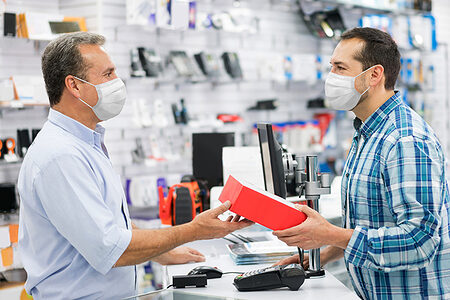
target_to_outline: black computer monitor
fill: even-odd
[[[271,124],[265,123],[258,123],[257,128],[263,168],[264,178],[266,191],[279,196],[285,199],[287,194],[283,163],[282,158],[282,148],[276,139],[275,139]]]
[[[193,153],[193,158],[192,162],[193,170],[193,174],[196,179],[200,179],[207,180],[208,188],[223,185],[223,174],[222,155],[223,147],[230,146],[234,146],[235,137],[234,133],[231,132],[227,133],[193,133],[192,137]]]

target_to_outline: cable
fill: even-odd
[[[222,275],[229,274],[242,274],[246,272],[235,272],[231,271],[233,272],[223,272]]]
[[[300,247],[297,247],[299,255],[299,262],[302,268],[304,269],[303,260],[304,262],[304,250],[299,248]]]
[[[122,300],[137,299],[139,297],[140,297],[153,294],[159,293],[167,290],[174,285],[172,284],[165,288],[158,290],[148,292],[139,294],[132,296],[124,298],[122,298]]]

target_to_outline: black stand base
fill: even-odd
[[[325,275],[325,271],[322,269],[318,271],[314,271],[309,269],[305,271],[306,275],[306,278],[312,278],[317,277],[315,278],[324,277]]]

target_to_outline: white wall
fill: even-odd
[[[244,7],[248,7],[261,19],[260,32],[254,35],[210,32],[206,33],[188,31],[184,33],[163,31],[159,34],[138,26],[126,26],[126,8],[125,1],[117,0],[82,0],[78,1],[58,0],[33,1],[29,0],[8,0],[7,11],[44,11],[69,15],[80,15],[86,17],[89,30],[100,32],[106,36],[108,41],[106,47],[117,67],[119,75],[126,80],[129,95],[126,106],[120,116],[104,124],[107,128],[107,145],[116,169],[124,175],[148,174],[191,173],[189,136],[192,131],[213,130],[209,128],[198,129],[181,126],[172,126],[165,128],[138,128],[133,122],[133,101],[138,98],[148,99],[150,103],[157,99],[163,99],[168,105],[185,97],[190,114],[203,117],[214,116],[218,113],[237,113],[243,115],[246,121],[240,124],[217,129],[221,131],[235,131],[249,133],[251,124],[256,121],[285,121],[311,118],[311,113],[305,109],[307,99],[319,96],[323,93],[323,82],[310,87],[305,83],[292,84],[291,86],[277,85],[269,81],[258,81],[257,70],[261,58],[276,54],[289,55],[298,53],[331,54],[334,43],[315,39],[307,30],[297,12],[281,4],[275,5],[269,0],[258,0],[242,1]],[[174,86],[170,84],[155,88],[154,81],[147,79],[129,79],[129,49],[139,46],[152,47],[163,56],[170,50],[185,50],[191,55],[202,50],[219,54],[225,51],[238,51],[246,80],[238,84],[234,83],[214,86],[208,83],[203,84]],[[0,37],[0,78],[18,74],[40,75],[40,56],[47,43]],[[151,167],[132,165],[130,151],[135,145],[135,137],[147,138],[153,136],[160,140],[170,137],[175,148],[185,148],[182,159],[170,162],[160,163]],[[38,108],[19,110],[3,110],[0,116],[0,136],[14,135],[16,128],[27,128],[40,127],[45,120],[47,108]],[[448,42],[450,34],[449,7],[446,0],[435,0],[434,12],[438,20],[438,40]],[[445,144],[448,144],[448,118],[439,115],[443,111],[439,106],[443,105],[448,106],[448,99],[442,91],[431,97],[430,101],[438,103],[436,113],[432,118],[440,129],[438,133]],[[268,113],[249,113],[245,110],[258,99],[278,98],[281,104],[278,112]],[[221,11],[231,8],[232,0],[200,0],[197,6],[200,11]],[[0,165],[0,181],[14,181],[20,164],[14,165]],[[448,69],[445,64],[441,64],[443,75]],[[440,81],[440,86],[445,86],[445,81]],[[167,109],[167,113],[171,120],[171,112]],[[438,77],[445,80],[445,76]]]
[[[440,94],[436,96],[436,101],[433,119],[444,124],[441,125],[447,127],[447,133],[445,137],[442,135],[438,135],[445,145],[447,152],[447,160],[450,159],[450,78],[450,6],[448,0],[433,0],[433,14],[436,19],[437,40],[439,41],[442,54],[436,64],[442,68],[438,78],[440,90]],[[447,164],[447,175],[449,179],[450,173],[450,164]]]

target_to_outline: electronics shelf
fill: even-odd
[[[0,35],[0,40],[19,40],[35,42],[49,42],[55,38],[57,36],[53,37],[47,37],[31,38],[27,38],[15,36],[8,36]]]
[[[251,30],[235,31],[208,28],[201,30],[197,29],[183,28],[161,27],[154,25],[127,24],[123,25],[123,24],[115,27],[114,31],[117,36],[120,30],[135,30],[142,31],[155,34],[159,37],[164,37],[171,34],[178,34],[182,35],[187,34],[215,35],[227,34],[239,36],[244,35],[248,35],[257,34],[259,30],[249,31]]]
[[[215,79],[181,78],[167,79],[152,77],[129,77],[124,79],[125,82],[131,84],[140,84],[152,86],[156,89],[162,86],[168,86],[172,85],[177,89],[183,86],[205,84],[210,84],[212,89],[219,86],[228,85],[236,85],[256,83],[265,83],[271,86],[272,89],[284,89],[288,90],[297,84],[308,84],[306,80],[290,80],[280,81],[268,79]]]
[[[21,164],[23,160],[21,159],[16,160],[18,161],[13,161],[9,162],[4,160],[0,160],[0,166],[10,165]]]
[[[378,5],[365,3],[360,3],[364,1],[348,0],[305,0],[308,2],[322,2],[327,4],[331,4],[342,5],[352,8],[369,9],[378,11],[383,12],[392,13],[402,15],[408,15],[427,14],[431,13],[430,11],[422,10],[411,8],[398,8],[391,5],[382,6]]]
[[[19,100],[14,100],[10,101],[0,101],[0,109],[5,108],[15,108],[34,107],[48,107],[49,105],[48,103],[36,102],[23,102]]]

